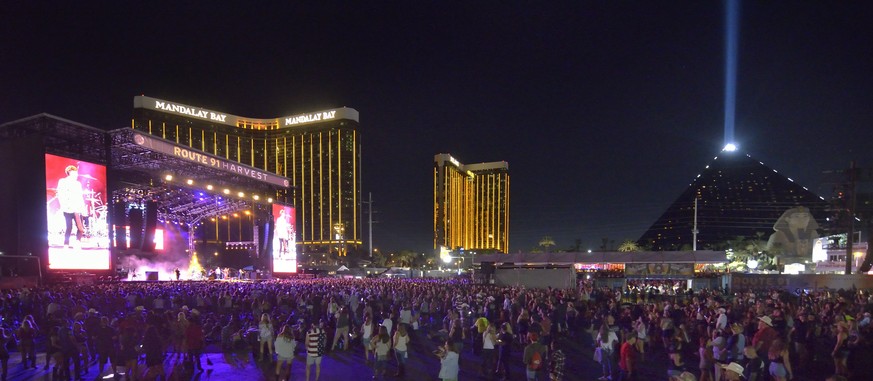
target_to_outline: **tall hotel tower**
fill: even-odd
[[[462,249],[469,250],[491,250],[503,253],[508,252],[509,213],[509,184],[508,163],[504,161],[474,164],[463,164],[448,154],[437,154],[434,159],[434,250],[444,247],[450,250]]]
[[[294,196],[289,202],[295,203],[297,217],[297,241],[303,251],[322,251],[332,245],[361,245],[361,150],[357,110],[349,108],[340,108],[297,115],[263,119],[236,116],[225,113],[137,95],[134,99],[134,113],[132,128],[185,146],[289,178]]]

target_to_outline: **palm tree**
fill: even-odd
[[[633,252],[640,251],[641,249],[638,244],[634,241],[630,240],[626,240],[619,246],[618,251],[621,252]]]
[[[551,236],[544,236],[539,242],[539,246],[543,248],[546,252],[550,252],[551,247],[556,246],[555,242]]]

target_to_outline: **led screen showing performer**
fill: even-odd
[[[297,273],[296,228],[296,220],[294,207],[274,203],[272,208],[273,224],[274,229],[272,247],[273,269],[273,273]]]
[[[53,155],[46,154],[46,196],[48,237],[48,269],[83,269],[104,270],[110,268],[110,259],[106,197],[106,167],[101,165]]]

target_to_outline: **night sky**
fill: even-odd
[[[107,130],[130,125],[133,97],[139,94],[248,117],[269,118],[344,106],[359,110],[363,141],[363,192],[372,192],[375,210],[374,246],[381,249],[432,252],[432,166],[435,153],[450,153],[462,163],[508,161],[511,178],[511,252],[530,250],[544,236],[552,236],[561,250],[581,239],[583,249],[600,247],[602,237],[618,242],[639,237],[724,146],[725,11],[722,2],[639,1],[501,2],[309,2],[305,5],[244,2],[232,7],[216,2],[52,2],[8,1],[0,3],[0,124],[43,112]],[[826,198],[840,177],[822,172],[847,168],[852,159],[862,167],[873,167],[873,4],[866,1],[748,1],[741,5],[736,118],[736,137],[742,151]]]

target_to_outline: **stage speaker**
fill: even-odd
[[[112,226],[114,230],[114,240],[113,244],[116,249],[126,249],[126,241],[125,226],[127,225],[126,206],[126,202],[116,202],[118,203],[113,203],[112,208],[111,222],[110,226]]]
[[[157,202],[153,201],[148,201],[146,204],[144,221],[145,219],[145,229],[142,250],[146,252],[153,252],[155,249],[155,238],[157,223]]]
[[[158,281],[159,279],[158,274],[160,274],[156,271],[146,271],[145,273],[147,282],[148,281]]]
[[[481,271],[483,275],[493,275],[495,271],[495,266],[494,262],[481,262],[480,267],[481,265]]]
[[[143,209],[133,208],[128,211],[128,217],[130,229],[130,248],[137,249],[142,249],[143,229]]]

